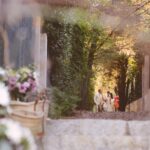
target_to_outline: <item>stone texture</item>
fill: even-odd
[[[138,135],[143,136],[149,136],[150,138],[150,121],[132,121],[128,122],[128,123],[131,136],[140,136]]]
[[[34,25],[33,23],[34,29],[35,37],[34,41],[35,39],[33,49],[34,60],[34,64],[36,67],[37,72],[40,77],[40,47],[41,33],[41,18],[37,16],[37,17],[34,18],[34,23],[33,21]],[[40,84],[39,85],[40,87]]]
[[[70,120],[49,120],[47,123],[46,133],[43,139],[43,148],[41,142],[40,145],[39,150],[150,150],[150,121],[130,121],[112,120],[108,120],[86,119],[80,119],[74,120],[68,119]]]
[[[40,78],[39,79],[39,89],[41,89],[46,88],[47,84],[47,35],[45,34],[41,34],[41,18],[37,16],[36,18],[35,16],[34,23],[34,27],[35,39],[34,43],[35,42],[33,47],[34,63],[36,67],[37,71],[38,74]]]
[[[149,55],[145,55],[144,58],[144,65],[142,71],[142,89],[143,103],[143,110],[146,111],[150,111],[150,102],[149,98],[150,92],[149,90],[150,86],[150,60]]]
[[[45,138],[44,150],[84,150],[148,150],[148,142],[149,142],[148,138],[144,137],[136,136],[138,137],[124,136],[99,136],[97,135],[93,136],[89,136],[77,135],[79,136],[71,135],[62,135],[60,136],[49,136],[46,140]]]
[[[60,136],[65,134],[66,135],[102,135],[115,135],[117,132],[117,135],[124,135],[126,131],[125,130],[126,123],[125,121],[117,120],[119,121],[109,120],[86,119],[82,120],[83,119],[78,119],[76,120],[56,120],[50,121],[50,122],[47,127],[47,131],[48,133],[50,129],[51,130],[50,135],[60,135]]]
[[[149,88],[149,76],[150,70],[149,72],[150,64],[149,55],[145,55],[144,58],[144,64],[142,72],[143,73],[142,78],[142,89],[143,91],[142,92],[143,96],[146,94]]]
[[[126,106],[126,112],[138,112],[142,111],[142,108],[143,98],[141,98],[139,99],[135,101],[134,101]]]
[[[150,90],[148,90],[144,97],[144,111],[150,112]]]
[[[46,88],[47,84],[47,35],[45,34],[41,34],[40,45],[40,84],[41,88]]]

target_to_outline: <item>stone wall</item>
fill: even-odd
[[[126,106],[126,112],[139,112],[143,110],[142,108],[143,98],[141,98],[133,102]]]
[[[144,111],[150,111],[150,88],[148,91],[144,96],[144,108],[143,106]]]
[[[141,106],[142,104],[142,110],[145,111],[150,111],[150,58],[149,54],[145,54],[144,58],[144,62],[142,72],[142,94],[143,100]]]
[[[40,78],[39,79],[39,88],[41,89],[46,88],[47,84],[47,35],[42,33],[41,32],[41,19],[40,17],[36,17],[35,19],[34,17],[33,27],[34,25],[35,38],[33,48],[34,59],[34,63],[37,69],[37,72]]]
[[[56,150],[90,150],[149,150],[150,148],[150,121],[135,121],[111,120],[89,119],[77,119],[71,120],[68,119],[64,120],[61,119],[57,120],[48,120],[44,138],[43,139],[43,148],[40,149],[49,150],[49,149]],[[40,145],[38,146],[41,146],[41,142]]]
[[[45,34],[41,34],[40,45],[40,80],[41,86],[42,88],[46,88],[47,84],[47,35]]]

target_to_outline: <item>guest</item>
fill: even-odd
[[[114,101],[114,105],[116,113],[119,109],[119,96],[115,96]]]
[[[99,111],[101,112],[102,111],[103,101],[103,97],[101,89],[98,89],[98,91],[95,95],[94,98],[94,102],[96,105],[96,112],[100,112]]]

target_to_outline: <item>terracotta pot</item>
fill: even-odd
[[[48,100],[44,101],[39,100],[41,101],[31,102],[27,102],[13,101],[10,102],[10,105],[13,111],[19,110],[23,110],[33,112],[43,112],[44,114],[45,120],[48,116],[49,105],[49,101]]]
[[[18,121],[21,125],[30,129],[33,134],[33,135],[38,136],[42,136],[44,133],[44,113],[40,112],[33,112],[33,111],[31,112],[27,110],[28,111],[24,110],[14,110],[11,115],[11,118],[16,121]]]

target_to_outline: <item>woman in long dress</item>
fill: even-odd
[[[103,104],[104,111],[109,112],[113,112],[113,108],[111,102],[112,104],[112,100],[110,92],[108,91],[106,96],[104,106]]]

